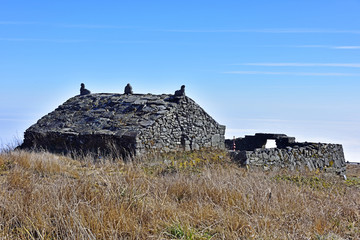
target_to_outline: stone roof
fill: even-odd
[[[169,94],[156,95],[152,94],[127,94],[95,93],[97,94],[79,95],[71,98],[52,112],[43,117],[35,124],[26,130],[23,148],[42,147],[49,150],[60,151],[64,148],[79,149],[87,148],[91,151],[98,146],[110,145],[100,139],[111,139],[115,145],[122,145],[137,151],[152,148],[155,143],[158,148],[175,150],[182,146],[186,150],[197,149],[201,147],[224,147],[224,138],[225,126],[220,125],[189,97],[185,96],[176,96]]]
[[[46,132],[53,131],[70,134],[101,134],[116,135],[120,136],[134,133],[150,126],[158,119],[173,111],[176,111],[178,104],[179,98],[175,98],[169,94],[156,95],[150,94],[134,94],[130,95],[122,94],[99,93],[81,96],[76,96],[71,98],[52,112],[42,118],[34,125],[29,128],[28,131]],[[187,97],[183,97],[185,101],[194,101]]]

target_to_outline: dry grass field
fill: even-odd
[[[317,172],[264,171],[260,169],[247,169],[241,168],[230,162],[225,152],[210,152],[204,151],[163,155],[153,155],[129,161],[102,159],[94,162],[92,157],[79,157],[75,159],[43,152],[35,153],[20,151],[4,151],[0,155],[0,239],[200,239],[360,239],[360,166],[350,166],[346,182],[340,177]]]

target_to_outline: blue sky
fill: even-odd
[[[92,92],[122,92],[126,84],[130,82],[135,93],[172,93],[182,85],[186,84],[186,94],[197,102],[220,123],[227,126],[226,137],[231,138],[262,132],[284,133],[301,141],[330,142],[343,144],[347,161],[360,161],[360,17],[360,0],[314,0],[200,1],[82,1],[0,0],[0,144],[5,145],[14,141],[14,137],[22,138],[24,130],[69,98],[79,93],[80,82],[84,82]]]

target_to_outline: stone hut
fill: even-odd
[[[79,95],[71,98],[26,130],[24,142],[20,148],[28,148],[43,149],[58,153],[66,153],[72,151],[86,153],[91,152],[99,155],[110,154],[116,152],[123,154],[142,154],[153,150],[166,152],[180,150],[196,150],[202,148],[224,148],[224,142],[225,126],[219,124],[188,96],[176,96],[168,94],[157,95],[149,94],[121,94],[99,93],[97,94]]]
[[[232,150],[235,142],[235,151],[231,151],[232,158],[242,165],[247,165],[271,167],[286,167],[291,169],[306,168],[310,170],[320,169],[343,175],[346,170],[346,164],[343,149],[341,144],[320,143],[300,142],[296,142],[294,137],[289,137],[284,134],[258,133],[254,135],[248,135],[243,138],[239,138],[232,140],[226,139],[225,143],[227,148]],[[271,139],[276,141],[276,148],[266,148],[266,142]]]

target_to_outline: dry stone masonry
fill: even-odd
[[[80,95],[71,98],[52,112],[42,118],[25,132],[24,144],[20,147],[30,149],[45,149],[52,152],[65,153],[69,151],[84,152],[92,152],[98,154],[108,154],[116,151],[122,154],[140,154],[155,150],[166,152],[180,150],[195,150],[206,147],[218,148],[223,149],[225,140],[225,126],[219,124],[190,98],[184,95],[177,96],[168,94],[157,95],[149,94],[133,94],[129,91],[125,94],[114,94],[104,93]]]
[[[248,165],[271,167],[286,167],[292,169],[300,169],[307,168],[311,170],[319,169],[337,173],[338,174],[344,175],[346,170],[346,164],[344,156],[343,149],[341,144],[312,143],[304,142],[302,143],[296,142],[294,137],[289,137],[284,134],[270,134],[258,133],[253,136],[247,136],[235,139],[236,150],[231,152],[232,158],[236,161],[243,165]],[[268,139],[275,139],[277,147],[275,148],[265,148],[265,145]],[[226,147],[229,149],[233,149],[234,140],[226,139]]]
[[[19,148],[28,149],[44,149],[51,152],[60,153],[74,152],[85,153],[92,153],[98,156],[111,154],[130,155],[138,155],[153,151],[161,152],[198,150],[202,148],[211,148],[224,149],[226,145],[234,161],[244,165],[251,165],[269,167],[286,167],[291,169],[306,168],[311,170],[318,169],[344,174],[346,167],[342,145],[335,144],[296,142],[294,137],[289,137],[284,134],[269,134],[261,133],[232,140],[225,140],[225,126],[219,124],[191,99],[185,95],[185,89],[184,85],[172,95],[168,94],[157,95],[149,94],[133,94],[131,85],[127,83],[123,94],[97,93],[93,94],[81,84],[80,95],[71,98],[52,112],[42,118],[35,124],[26,130],[24,142]],[[277,148],[264,148],[269,139],[275,140]]]

